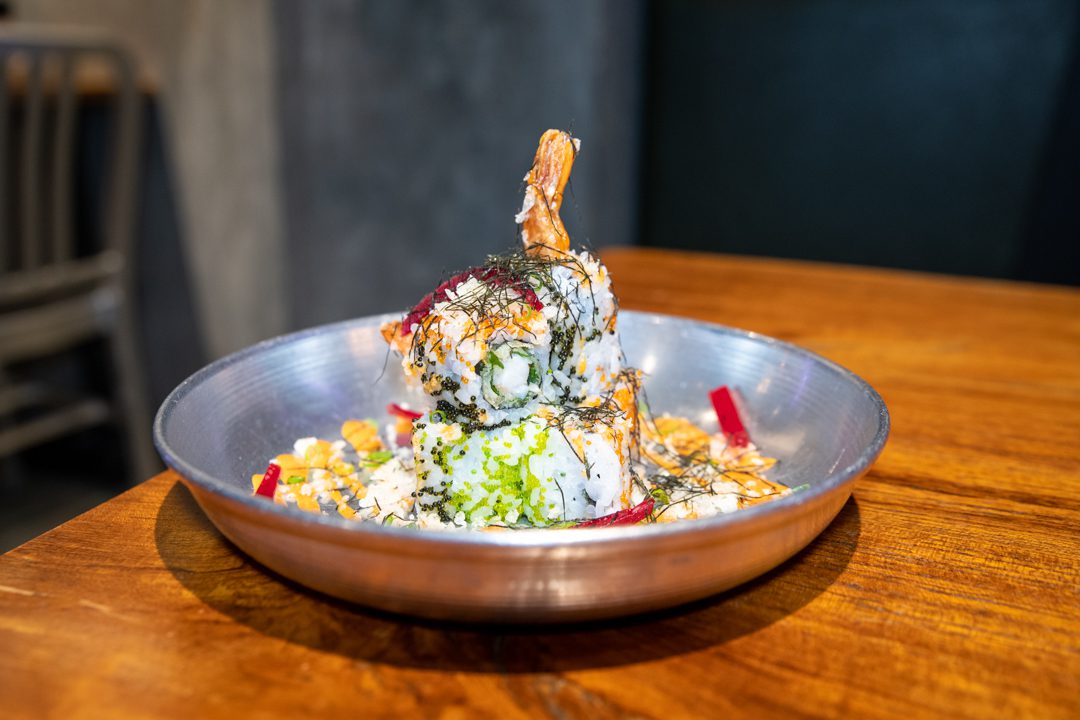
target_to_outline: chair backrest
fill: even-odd
[[[134,64],[128,55],[105,37],[79,31],[15,27],[0,29],[0,306],[116,273],[131,250],[133,228],[138,145],[140,141],[140,96],[136,87]],[[108,101],[110,108],[101,190],[101,206],[85,219],[100,218],[101,251],[81,258],[76,251],[75,226],[79,113],[82,99],[91,95]]]

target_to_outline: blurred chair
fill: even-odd
[[[148,478],[159,466],[151,445],[144,376],[133,318],[132,230],[134,221],[137,160],[140,143],[141,97],[136,87],[133,61],[121,50],[95,35],[9,28],[0,29],[0,193],[0,457],[106,422],[117,422],[125,444],[133,482]],[[16,380],[12,367],[25,368],[57,354],[67,353],[95,338],[105,339],[111,363],[110,397],[68,396],[39,381]],[[101,162],[78,164],[79,96],[86,91],[109,103],[107,149]],[[85,183],[93,192],[77,194],[78,174],[90,168],[99,174]],[[81,247],[86,236],[101,238],[100,247],[89,251]]]

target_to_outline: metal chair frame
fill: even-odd
[[[140,360],[132,301],[134,294],[132,251],[142,107],[132,59],[108,39],[92,33],[0,29],[0,420],[0,458],[111,419],[120,423],[133,481],[145,479],[160,466],[151,445],[144,373]],[[78,76],[87,65],[104,71],[110,86],[105,94],[112,107],[101,219],[104,248],[91,255],[77,255],[74,228],[74,175],[79,104]],[[46,400],[48,388],[14,384],[4,367],[66,352],[95,337],[106,338],[111,362],[113,396],[109,402],[99,398],[82,398],[22,421],[15,421],[15,413]],[[14,98],[23,103],[21,133],[13,133]]]

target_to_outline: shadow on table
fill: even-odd
[[[437,623],[366,609],[318,594],[277,575],[248,559],[213,527],[186,489],[178,483],[163,500],[155,527],[156,546],[165,565],[184,586],[210,607],[265,635],[361,661],[407,667],[463,672],[557,672],[638,663],[699,651],[765,628],[808,604],[831,585],[849,563],[860,536],[860,511],[854,498],[847,502],[831,525],[803,551],[774,570],[738,588],[678,608],[617,620],[556,626],[486,626]]]

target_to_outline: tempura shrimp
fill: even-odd
[[[514,219],[521,227],[521,236],[526,253],[543,257],[556,258],[563,257],[570,251],[570,240],[559,213],[564,193],[576,154],[580,147],[580,141],[564,131],[549,128],[541,137],[533,164],[524,179],[527,185],[522,208]]]

